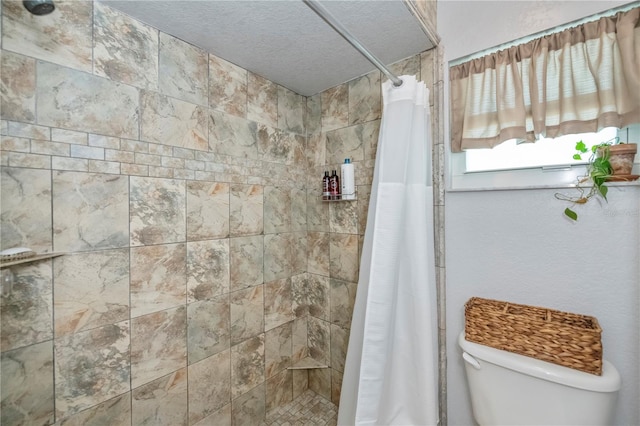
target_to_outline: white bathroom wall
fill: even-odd
[[[554,190],[546,189],[511,191],[446,192],[447,335],[448,371],[448,417],[450,425],[473,425],[464,369],[456,339],[464,327],[463,305],[472,295],[552,308],[596,316],[603,329],[604,357],[613,363],[622,375],[623,383],[614,420],[615,425],[640,425],[639,392],[640,322],[638,311],[640,302],[640,186],[625,185],[611,188],[608,204],[590,203],[582,208],[580,222],[572,223],[561,216],[565,205],[554,198]],[[453,59],[624,4],[620,1],[561,2],[541,1],[506,2],[502,1],[443,1],[438,3],[438,28],[445,54],[445,65]],[[445,75],[445,111],[448,111],[448,75]],[[445,124],[445,140],[449,127]]]

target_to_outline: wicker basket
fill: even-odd
[[[577,314],[569,313],[543,308],[474,297],[465,304],[465,338],[469,341],[527,356],[600,376],[602,372],[602,358],[601,329],[596,318]]]

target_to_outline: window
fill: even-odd
[[[581,140],[589,146],[618,137],[624,142],[640,143],[640,124],[635,124],[623,129],[606,128],[597,133],[592,133],[568,135],[554,139],[545,139],[532,143],[516,144],[515,140],[506,142],[491,149],[478,149],[450,154],[451,173],[448,184],[449,190],[483,190],[563,187],[574,185],[577,178],[585,173],[585,164],[589,157],[583,156],[583,161],[572,160],[576,142]],[[640,155],[636,155],[636,163],[640,162]],[[640,164],[635,165],[640,170]]]
[[[612,140],[617,137],[617,129],[610,127],[596,133],[587,133],[572,135],[567,135],[556,138],[544,138],[532,143],[523,143],[517,144],[514,138],[491,149],[473,149],[465,152],[466,172],[473,172],[510,169],[517,169],[535,167],[550,167],[565,166],[573,164],[585,164],[588,158],[584,157],[582,161],[571,158],[575,152],[575,146],[577,141],[581,140],[587,145],[588,149],[604,141]]]

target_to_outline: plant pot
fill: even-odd
[[[612,169],[612,173],[614,176],[625,175],[631,175],[634,162],[634,158],[637,151],[637,144],[620,144],[599,148],[598,147],[597,154],[598,156],[602,156],[603,150],[608,148],[609,152],[609,159]]]

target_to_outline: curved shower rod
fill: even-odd
[[[337,32],[382,72],[391,80],[396,87],[402,85],[403,81],[394,74],[376,57],[363,46],[338,20],[322,5],[316,0],[301,0],[310,8]]]

